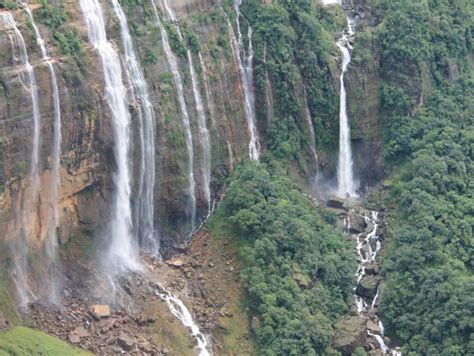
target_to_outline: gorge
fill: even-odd
[[[361,355],[440,354],[467,355],[472,353],[472,221],[473,34],[474,6],[469,1],[437,0],[396,1],[170,0],[0,0],[0,353],[102,354],[233,355]]]

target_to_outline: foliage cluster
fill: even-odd
[[[244,17],[241,21],[242,32],[245,34],[246,21],[252,25],[255,51],[255,79],[257,102],[263,104],[256,107],[260,122],[266,122],[265,100],[267,72],[272,85],[274,101],[274,116],[267,130],[267,145],[274,157],[282,159],[293,159],[298,162],[304,162],[309,145],[308,131],[306,126],[302,83],[306,92],[310,109],[317,134],[316,140],[319,147],[330,149],[335,148],[337,132],[337,97],[330,78],[329,65],[334,43],[332,34],[323,27],[338,20],[339,16],[321,10],[314,1],[307,0],[299,1],[275,1],[270,5],[264,5],[259,0],[248,0],[242,6],[242,12]]]
[[[317,212],[312,204],[287,177],[271,172],[277,169],[248,160],[234,172],[220,212],[231,223],[235,235],[240,240],[241,252],[244,268],[242,274],[248,294],[248,300],[252,314],[260,321],[252,328],[260,355],[301,355],[332,354],[331,342],[334,335],[333,325],[335,320],[348,309],[347,302],[351,296],[355,263],[352,252],[354,248],[339,231],[326,220],[334,221],[328,213],[324,218]]]
[[[80,61],[80,59],[82,52],[82,41],[76,31],[67,27],[67,24],[69,17],[62,5],[55,2],[51,2],[48,0],[42,0],[41,2],[42,6],[35,10],[34,14],[40,22],[49,27],[53,32],[53,37],[63,54],[70,56]]]
[[[375,14],[382,21],[375,34],[381,45],[381,69],[384,78],[380,98],[386,135],[386,160],[392,163],[395,173],[391,195],[391,202],[396,211],[391,240],[384,263],[384,270],[388,277],[381,312],[390,330],[408,354],[453,355],[474,354],[474,271],[473,206],[473,162],[474,74],[472,69],[474,8],[472,1],[438,0],[396,1],[378,0]]]

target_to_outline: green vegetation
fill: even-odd
[[[47,356],[60,355],[80,356],[91,355],[87,352],[70,346],[65,342],[41,332],[23,327],[15,327],[15,328],[4,333],[0,333],[0,355],[18,355],[16,356],[39,355]]]
[[[251,317],[259,321],[252,323],[253,333],[260,355],[300,355],[333,354],[331,343],[334,333],[333,324],[338,317],[348,309],[347,302],[350,298],[355,266],[351,244],[317,212],[312,204],[287,177],[274,173],[279,170],[275,167],[248,161],[235,170],[221,208],[211,222],[211,229],[219,221],[227,221],[229,230],[239,246],[243,269],[242,275],[246,288]],[[335,220],[332,215],[326,214],[328,220]]]
[[[67,28],[67,24],[69,17],[62,6],[52,2],[51,4],[49,0],[42,0],[41,2],[42,6],[35,10],[34,14],[40,22],[49,27],[53,32],[53,37],[63,54],[67,55],[74,58],[79,62],[82,54],[82,41],[76,31],[76,30]]]
[[[272,5],[266,6],[257,0],[248,0],[242,6],[242,13],[251,24],[254,31],[255,61],[255,75],[257,110],[260,122],[266,122],[265,80],[267,71],[272,85],[275,108],[271,127],[267,128],[267,146],[273,156],[280,159],[293,159],[301,165],[305,160],[309,145],[308,134],[306,127],[302,83],[306,89],[309,107],[314,121],[317,143],[321,149],[336,149],[338,125],[334,119],[337,115],[337,96],[332,85],[329,69],[334,42],[332,35],[323,27],[336,28],[342,14],[336,10],[323,11],[317,7],[316,2],[310,0],[298,1],[274,1]],[[241,21],[243,28],[246,21]],[[247,33],[244,27],[241,32]]]
[[[12,0],[0,0],[0,9],[15,9],[17,8],[17,4],[16,1]]]
[[[435,0],[400,1],[378,0],[373,15],[380,23],[374,34],[381,45],[380,68],[383,80],[380,96],[381,118],[385,127],[385,156],[395,174],[391,177],[392,185],[388,201],[394,209],[391,238],[383,265],[387,280],[381,312],[393,339],[404,347],[405,354],[452,355],[474,355],[474,311],[472,307],[474,291],[474,242],[472,234],[473,218],[473,162],[474,74],[472,70],[474,9],[473,1]]]

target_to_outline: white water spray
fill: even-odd
[[[57,251],[58,243],[57,230],[59,226],[59,208],[60,186],[61,186],[60,177],[61,141],[61,112],[59,94],[57,79],[53,63],[49,56],[45,42],[42,37],[40,32],[36,25],[31,11],[27,5],[23,4],[24,8],[28,15],[35,33],[37,42],[40,48],[42,61],[47,64],[50,75],[53,99],[53,111],[54,115],[53,126],[53,144],[51,154],[52,158],[51,173],[51,190],[50,197],[52,210],[52,220],[47,223],[47,234],[45,243],[45,247],[50,271],[49,286],[49,299],[52,301],[58,301],[58,294],[57,277],[54,271],[57,261]]]
[[[347,113],[347,97],[344,80],[345,74],[351,61],[351,56],[350,51],[352,48],[349,42],[349,38],[354,35],[354,23],[350,17],[348,17],[348,25],[342,36],[337,43],[337,45],[341,51],[342,55],[342,70],[340,78],[340,103],[339,122],[340,126],[339,147],[338,170],[337,169],[338,181],[338,195],[343,197],[352,196],[356,196],[356,189],[353,177],[353,166],[350,130]]]
[[[155,113],[150,98],[147,84],[136,53],[126,17],[118,0],[112,0],[113,8],[116,15],[119,20],[121,40],[124,50],[124,60],[126,75],[131,85],[132,97],[139,109],[140,129],[140,156],[141,160],[140,169],[137,213],[138,217],[136,229],[138,234],[141,247],[151,252],[154,256],[158,256],[160,252],[160,242],[154,227],[154,198],[155,176]]]
[[[123,82],[121,65],[117,51],[107,39],[102,9],[98,0],[80,0],[80,4],[87,26],[89,40],[100,56],[104,73],[105,89],[105,96],[110,109],[114,136],[114,151],[116,167],[113,178],[115,186],[110,223],[109,224],[110,243],[107,261],[112,272],[125,269],[139,269],[140,265],[138,261],[138,247],[132,236],[132,216],[130,200],[131,190],[129,168],[128,164],[130,141],[130,117],[127,107],[127,93]]]
[[[188,200],[188,207],[191,217],[191,231],[194,231],[196,224],[196,204],[195,185],[196,187],[194,172],[194,156],[193,139],[190,122],[184,95],[184,88],[176,57],[172,51],[170,45],[168,35],[161,21],[156,7],[155,0],[151,0],[154,10],[156,22],[160,30],[163,43],[163,47],[167,58],[168,63],[172,72],[178,96],[178,100],[180,107],[183,124],[185,131],[185,138],[188,157],[187,165],[188,171],[188,191],[189,195]],[[174,21],[175,20],[172,13],[168,16]]]

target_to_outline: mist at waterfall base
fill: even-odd
[[[116,168],[113,174],[114,189],[111,207],[111,215],[107,231],[109,242],[104,263],[109,275],[113,275],[128,270],[138,270],[142,268],[139,261],[137,241],[133,238],[132,229],[131,188],[131,176],[128,162],[130,142],[130,115],[128,109],[126,89],[124,85],[120,58],[115,48],[108,40],[106,36],[105,25],[101,6],[97,0],[80,0],[80,6],[87,25],[89,41],[98,53],[100,57],[104,73],[105,89],[105,97],[110,110],[114,137],[114,153]]]

